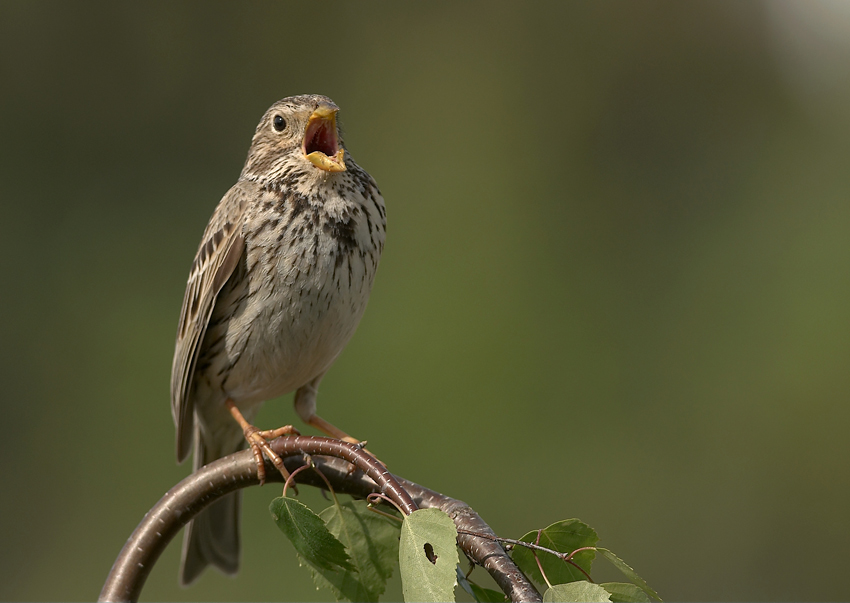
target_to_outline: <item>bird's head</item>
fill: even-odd
[[[262,118],[255,132],[247,161],[242,173],[243,177],[257,180],[272,181],[291,176],[311,175],[315,177],[346,171],[345,153],[336,118],[339,107],[327,97],[318,95],[305,95],[285,98],[272,105]]]

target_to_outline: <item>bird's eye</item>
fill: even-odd
[[[283,131],[286,127],[286,122],[284,118],[280,115],[275,115],[273,119],[273,125],[275,130],[279,132]]]

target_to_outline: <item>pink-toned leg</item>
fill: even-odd
[[[316,399],[318,386],[322,376],[319,376],[309,383],[299,388],[295,394],[294,403],[296,412],[304,422],[316,428],[331,437],[351,443],[359,444],[360,441],[350,436],[346,433],[320,417],[316,413]]]
[[[331,437],[345,441],[350,443],[359,444],[361,440],[352,437],[317,415],[313,415],[306,422],[310,425],[318,429]]]
[[[245,438],[251,448],[255,459],[260,485],[264,484],[265,478],[265,469],[263,453],[269,458],[284,478],[288,479],[290,474],[286,469],[281,458],[271,448],[268,444],[269,441],[285,435],[300,435],[296,428],[290,425],[271,430],[260,430],[247,421],[232,400],[227,400],[226,405],[231,414],[241,427]]]
[[[350,436],[345,432],[320,417],[316,413],[316,400],[318,384],[321,379],[321,376],[304,386],[303,386],[296,391],[294,403],[296,412],[303,421],[321,431],[331,437],[338,439],[365,447],[366,441],[359,440]],[[365,451],[381,462],[371,451]]]

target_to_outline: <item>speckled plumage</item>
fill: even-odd
[[[183,461],[194,441],[195,468],[244,447],[243,433],[224,405],[229,398],[250,421],[263,401],[296,390],[296,411],[307,423],[315,416],[316,386],[352,335],[364,312],[384,243],[386,219],[383,200],[373,179],[343,150],[344,171],[326,171],[307,159],[311,115],[321,111],[335,115],[336,107],[326,96],[307,95],[282,99],[268,110],[257,127],[245,166],[237,183],[225,194],[209,222],[190,272],[179,325],[172,374],[172,410],[177,430],[177,458]],[[190,525],[185,538],[181,581],[188,584],[210,563],[231,574],[238,568],[238,495],[231,495],[211,506]],[[286,128],[278,132],[281,119]],[[336,129],[339,148],[344,149]]]

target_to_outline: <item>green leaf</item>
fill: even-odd
[[[576,518],[554,523],[541,531],[538,545],[564,553],[569,553],[579,548],[597,545],[598,537],[594,530]],[[551,584],[561,584],[588,579],[580,570],[555,556],[538,550],[537,555]],[[541,585],[546,584],[535,560],[533,550],[516,544],[512,552],[512,558],[524,573]],[[594,551],[582,551],[571,559],[589,574],[595,556]],[[536,530],[522,536],[521,541],[535,543],[537,536]]]
[[[316,586],[330,588],[337,600],[346,599],[350,601],[376,601],[383,592],[398,560],[399,534],[401,523],[380,515],[369,510],[366,501],[356,500],[339,505],[335,504],[322,511],[319,515],[326,523],[328,530],[342,542],[348,553],[355,572],[326,570],[311,568]]]
[[[476,601],[478,601],[473,590],[470,582],[465,575],[461,569],[460,565],[457,565],[455,569],[457,582],[462,588],[466,592]]]
[[[600,584],[611,596],[610,600],[614,603],[651,603],[650,597],[640,588],[634,584],[620,583],[604,583]]]
[[[483,588],[472,582],[469,583],[473,591],[473,596],[478,603],[505,603],[509,600],[503,592],[490,589]]]
[[[544,603],[605,603],[611,601],[609,594],[605,589],[598,585],[585,581],[576,581],[566,584],[561,584],[555,585],[550,588],[544,593],[543,598]]]
[[[456,544],[457,532],[454,523],[446,513],[438,509],[420,509],[405,517],[402,526],[399,547],[399,562],[404,601],[409,602],[435,602],[454,601],[454,589],[456,582],[456,567],[458,560]]]
[[[634,584],[640,588],[651,597],[660,602],[663,601],[654,590],[626,563],[611,551],[605,548],[600,547],[596,550],[612,563],[616,567]]]
[[[490,589],[486,589],[479,586],[466,578],[459,566],[456,566],[456,572],[458,584],[478,603],[505,603],[509,600],[503,592]]]
[[[281,530],[290,540],[298,553],[309,563],[318,569],[335,570],[339,569],[354,570],[342,543],[329,532],[323,521],[304,504],[290,497],[280,497],[273,500],[270,506],[270,510],[275,522]]]

